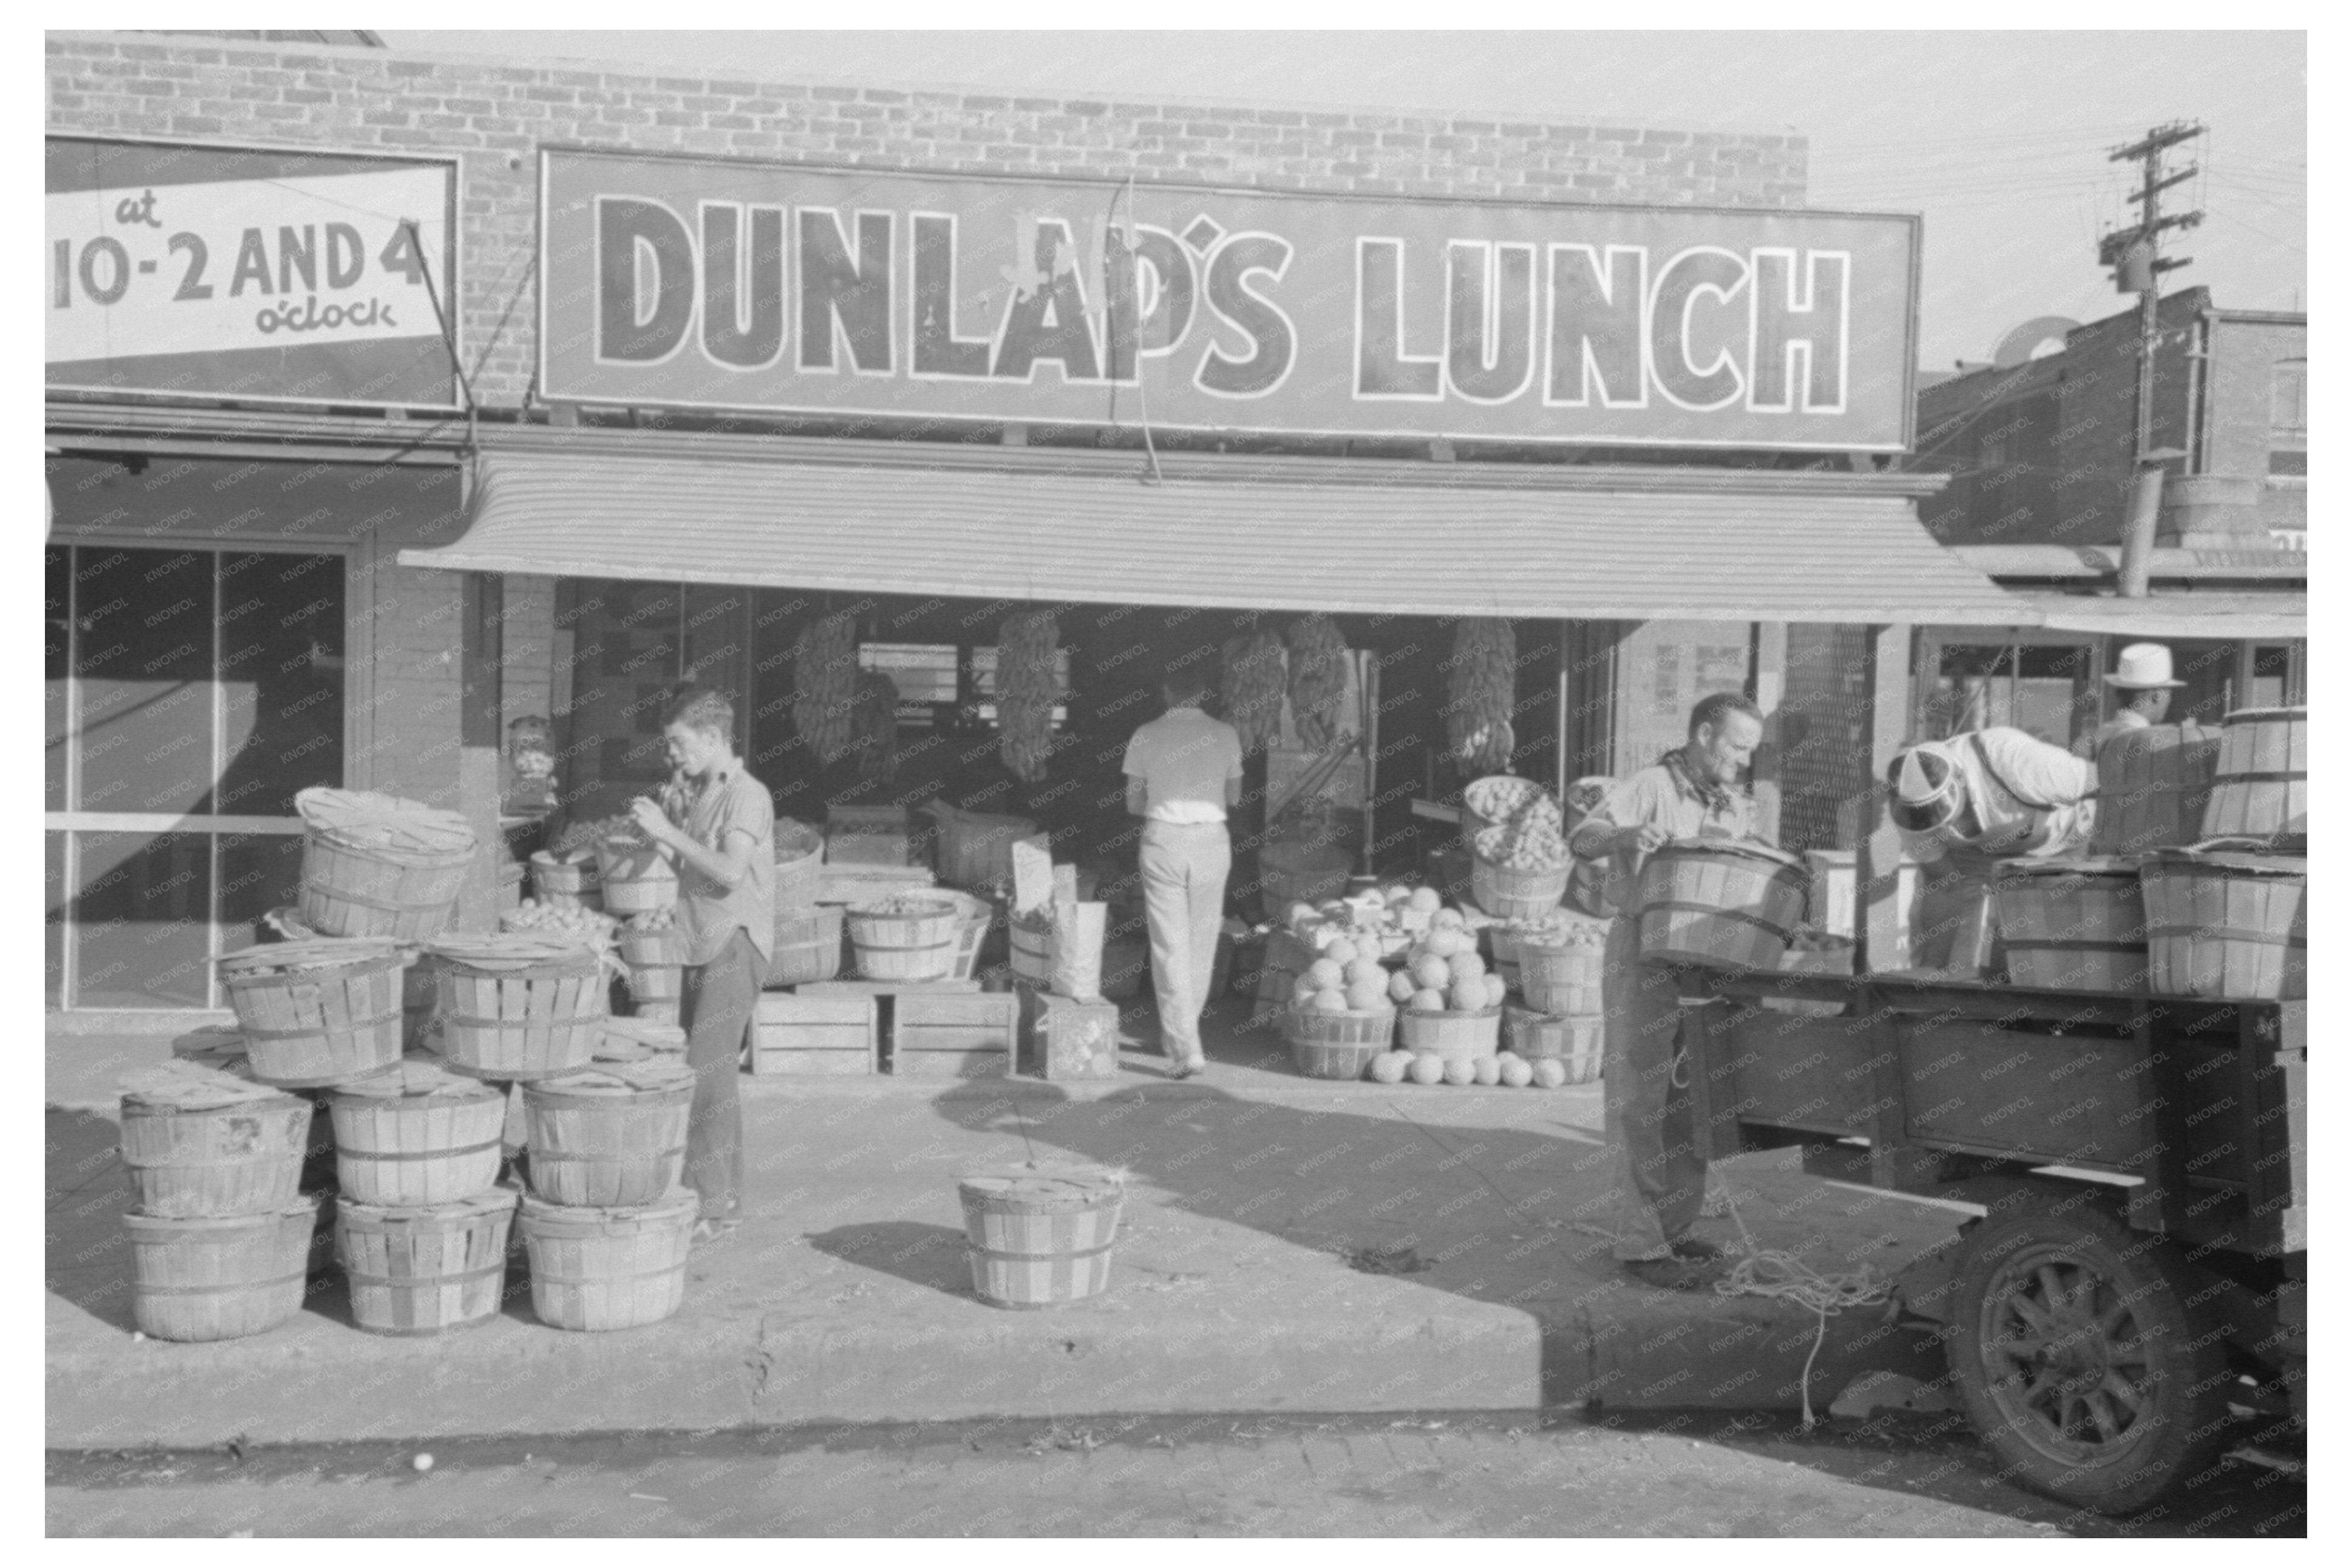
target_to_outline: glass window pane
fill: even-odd
[[[210,553],[91,549],[79,552],[77,663],[81,684],[79,811],[184,813],[199,809],[213,779],[213,557]]]
[[[45,994],[47,1006],[54,1008],[61,1006],[67,907],[66,884],[66,858],[67,835],[61,832],[45,832]]]
[[[221,952],[233,952],[254,944],[263,938],[259,921],[268,910],[294,904],[298,899],[302,842],[299,834],[220,835],[218,918],[221,927]]]
[[[79,887],[69,907],[79,931],[75,1005],[83,1008],[198,1008],[207,1005],[211,894],[210,836],[196,834],[86,833],[79,836]]]
[[[72,552],[53,547],[45,551],[46,580],[45,619],[45,811],[68,810],[67,794],[68,709],[69,628]]]
[[[296,792],[312,785],[340,785],[343,771],[344,585],[341,560],[334,555],[233,553],[221,556],[221,662],[224,765],[217,792],[205,808],[220,816],[290,816]]]

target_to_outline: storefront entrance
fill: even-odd
[[[343,783],[345,751],[345,565],[340,552],[163,549],[83,543],[46,550],[45,987],[50,1007],[163,1009],[220,1006],[210,959],[254,942],[260,916],[296,896],[301,840],[292,797],[303,787]]]

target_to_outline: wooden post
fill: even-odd
[[[1857,972],[1866,973],[1909,967],[1908,915],[1897,897],[1902,842],[1882,805],[1887,767],[1906,735],[1910,724],[1909,676],[1912,628],[1907,623],[1873,626],[1866,631],[1866,660],[1868,672],[1867,783],[1863,800],[1863,829],[1857,842],[1856,899]]]
[[[1782,813],[1780,759],[1784,741],[1780,710],[1785,694],[1789,629],[1786,622],[1756,622],[1753,628],[1751,696],[1764,714],[1764,738],[1754,757],[1752,790],[1759,829],[1765,840],[1777,846],[1781,842]]]

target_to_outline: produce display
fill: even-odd
[[[572,823],[557,837],[548,852],[555,860],[578,861],[593,858],[600,843],[616,841],[631,845],[641,845],[646,840],[633,818],[625,814]]]
[[[1480,778],[1464,788],[1464,801],[1471,811],[1493,823],[1504,823],[1532,808],[1548,814],[1554,827],[1559,825],[1559,808],[1546,791],[1534,781],[1504,773]]]
[[[856,914],[870,916],[934,916],[959,912],[957,904],[936,898],[912,894],[899,893],[860,903],[854,908]]]
[[[1598,951],[1605,946],[1608,923],[1580,915],[1564,908],[1533,919],[1514,919],[1502,922],[1500,928],[1523,945]]]
[[[830,764],[847,753],[856,742],[854,710],[857,686],[856,641],[854,619],[844,613],[814,619],[802,629],[794,647],[793,721],[799,735],[820,762]]]
[[[1288,695],[1294,724],[1302,744],[1318,751],[1328,745],[1338,733],[1338,723],[1347,679],[1347,647],[1334,622],[1327,616],[1308,615],[1293,623],[1288,630]]]
[[[1474,853],[1490,864],[1522,871],[1557,871],[1570,861],[1559,804],[1537,784],[1510,775],[1496,775],[1475,781],[1464,791],[1465,806],[1491,824],[1475,834],[1471,844]]]
[[[1224,719],[1235,728],[1245,753],[1263,750],[1279,732],[1281,707],[1286,689],[1282,639],[1272,632],[1261,630],[1231,639],[1223,646],[1221,703]]]
[[[612,916],[575,905],[545,904],[529,897],[499,917],[501,929],[512,932],[530,932],[576,939],[588,945],[601,948],[613,942],[619,924]]]
[[[1472,1058],[1400,1049],[1383,1053],[1371,1059],[1369,1075],[1373,1082],[1392,1085],[1409,1082],[1420,1086],[1449,1085],[1457,1087],[1562,1088],[1566,1083],[1566,1068],[1558,1059],[1547,1058],[1532,1062],[1507,1049],[1491,1058]]]
[[[1027,783],[1043,781],[1052,743],[1051,713],[1059,694],[1056,672],[1058,637],[1055,616],[1049,611],[1024,611],[1009,616],[1000,627],[995,679],[995,690],[1001,755],[1008,769]]]
[[[1386,889],[1328,900],[1319,905],[1300,902],[1291,905],[1285,921],[1292,935],[1321,950],[1344,938],[1359,948],[1372,947],[1374,955],[1384,959],[1402,955],[1418,934],[1428,930],[1443,903],[1435,889],[1395,884]]]
[[[675,929],[677,922],[677,906],[671,905],[654,910],[639,912],[629,917],[625,923],[625,930],[631,932],[650,933]]]
[[[1475,617],[1459,621],[1447,672],[1446,715],[1448,749],[1465,766],[1496,773],[1507,765],[1517,745],[1510,720],[1515,702],[1516,649],[1512,624],[1507,619]]]
[[[1413,1012],[1477,1012],[1502,1005],[1508,989],[1501,976],[1488,973],[1475,933],[1467,929],[1458,910],[1440,910],[1427,933],[1407,949],[1398,982],[1410,981],[1413,990],[1404,1005]]]

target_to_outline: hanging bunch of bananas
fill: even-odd
[[[1460,620],[1447,669],[1447,696],[1444,709],[1449,749],[1465,771],[1498,772],[1507,766],[1517,745],[1510,720],[1515,697],[1516,653],[1512,624],[1507,619],[1477,617]]]
[[[1291,625],[1287,637],[1289,655],[1288,697],[1298,737],[1306,747],[1319,750],[1328,745],[1338,733],[1340,707],[1345,693],[1347,648],[1335,623],[1326,615],[1305,616]]]
[[[1223,647],[1221,701],[1225,720],[1236,729],[1244,753],[1260,751],[1279,733],[1281,705],[1286,692],[1286,674],[1282,639],[1272,631],[1259,630],[1229,639]]]
[[[1060,695],[1056,672],[1058,644],[1056,619],[1051,611],[1024,611],[1008,617],[1000,628],[995,685],[1001,755],[1007,768],[1023,780],[1033,784],[1044,780],[1052,743],[1052,710]]]
[[[824,616],[803,626],[795,645],[793,721],[796,731],[820,762],[830,764],[847,753],[856,742],[854,710],[857,686],[856,643],[854,618],[845,614]]]
[[[853,704],[854,744],[860,779],[888,784],[894,782],[898,766],[897,747],[898,691],[891,679],[879,671],[860,671]]]

